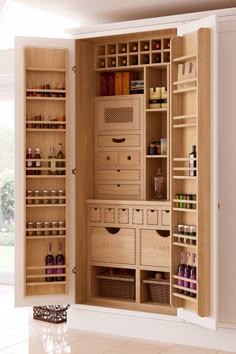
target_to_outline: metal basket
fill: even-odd
[[[62,323],[67,321],[67,311],[70,306],[71,305],[62,306],[59,305],[55,306],[41,306],[33,307],[33,319],[38,320],[44,321],[56,324],[58,323]]]

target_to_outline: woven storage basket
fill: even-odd
[[[125,278],[112,276],[111,277],[107,276],[97,276],[98,282],[98,290],[99,296],[104,297],[108,297],[120,299],[124,299],[135,300],[135,284],[134,277]]]
[[[147,279],[149,280],[144,280],[144,284],[145,282],[148,286],[150,298],[152,302],[155,302],[163,304],[169,304],[170,302],[170,285],[168,282],[164,281],[152,279]]]
[[[67,321],[67,311],[70,306],[68,305],[66,306],[41,306],[33,307],[33,319],[38,320],[56,324],[58,323],[62,323]]]

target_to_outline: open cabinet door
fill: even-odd
[[[188,23],[178,28],[178,36],[172,40],[171,69],[171,135],[172,143],[171,160],[171,235],[172,243],[171,247],[172,269],[172,305],[178,309],[178,316],[185,321],[193,323],[212,329],[216,329],[217,317],[217,241],[218,237],[217,180],[217,163],[218,159],[217,150],[217,90],[218,86],[217,77],[218,73],[217,62],[217,19],[214,15],[194,22]],[[195,274],[186,276],[179,266],[181,264],[191,264],[196,255]],[[180,224],[193,227],[182,234],[179,230]],[[190,154],[193,144],[195,152],[191,162]],[[178,199],[184,199],[180,203]]]
[[[70,304],[74,303],[75,276],[71,273],[75,265],[75,183],[74,176],[71,171],[75,166],[75,110],[75,76],[72,68],[75,64],[74,40],[68,39],[26,38],[18,37],[15,43],[15,302],[16,306],[32,306]],[[44,262],[50,247],[54,258],[49,257],[48,262]],[[61,247],[63,256],[56,259]],[[58,154],[60,144],[62,144],[62,155]],[[34,151],[39,148],[40,158]]]

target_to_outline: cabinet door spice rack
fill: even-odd
[[[51,244],[54,260],[58,252],[59,243],[66,261],[68,257],[68,234],[67,230],[68,220],[68,168],[67,164],[68,148],[68,126],[67,122],[68,112],[68,53],[66,49],[58,49],[26,47],[24,51],[25,57],[25,151],[30,148],[33,156],[26,155],[24,173],[25,171],[25,230],[24,234],[25,240],[25,295],[30,296],[39,294],[66,294],[68,290],[68,264],[56,263],[48,265],[45,261],[48,250],[48,245]],[[56,156],[58,152],[58,144],[62,144],[63,156]],[[55,155],[50,157],[50,150],[53,146]],[[40,152],[40,156],[33,155],[37,148]]]

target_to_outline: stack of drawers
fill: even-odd
[[[96,134],[96,159],[95,182],[95,199],[122,199],[139,200],[143,198],[143,167],[143,141],[141,131],[142,129],[140,116],[143,108],[143,95],[135,95],[133,98],[116,96],[112,97],[101,97],[96,99],[96,113],[97,117]]]

